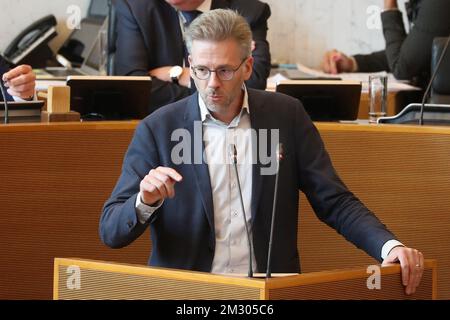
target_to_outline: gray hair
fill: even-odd
[[[190,54],[192,51],[192,45],[195,40],[202,41],[202,40],[211,41],[223,41],[228,39],[232,39],[236,40],[240,47],[242,52],[242,58],[250,57],[252,53],[252,32],[249,25],[245,19],[235,11],[228,9],[216,9],[202,14],[198,18],[193,21],[186,32],[186,45]]]

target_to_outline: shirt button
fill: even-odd
[[[236,188],[237,184],[236,186],[236,183],[232,183],[231,187],[232,185],[232,188]]]
[[[234,217],[238,217],[238,212],[236,211],[234,211],[233,214]]]

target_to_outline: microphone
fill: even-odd
[[[419,124],[421,127],[424,123],[423,122],[425,103],[431,90],[432,85],[436,77],[449,46],[450,40],[450,34],[448,38],[448,39],[439,59],[435,69],[433,73],[429,83],[424,94],[422,101],[420,112]]]
[[[5,112],[4,113],[4,123],[7,124],[9,123],[9,110],[8,106],[7,97],[4,86],[3,81],[4,80],[0,79],[0,90],[3,97],[4,107]]]
[[[269,243],[268,254],[266,274],[266,278],[271,278],[271,261],[272,257],[273,237],[275,221],[275,215],[277,203],[278,186],[279,176],[280,164],[283,159],[284,155],[283,144],[279,143],[277,147],[277,162],[275,182],[274,193],[273,199],[274,198],[272,211],[271,224]]]
[[[247,222],[244,206],[242,194],[237,166],[237,151],[236,146],[232,143],[230,150],[231,158],[234,168],[237,181],[237,183],[240,199],[241,207],[243,214],[244,223],[247,236],[248,245],[249,251],[249,260],[248,277],[251,278],[253,277],[253,273],[252,258],[253,254],[251,237],[250,235],[249,228]]]

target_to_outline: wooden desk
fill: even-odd
[[[53,261],[55,257],[82,257],[88,259],[138,264],[146,264],[150,249],[148,232],[126,249],[111,250],[101,243],[98,234],[98,224],[103,204],[110,194],[120,173],[123,157],[138,122],[104,122],[95,123],[33,124],[0,126],[0,220],[2,253],[0,257],[0,299],[51,299]],[[389,126],[318,124],[319,129],[339,173],[350,189],[376,213],[405,244],[421,249],[427,258],[438,259],[438,298],[450,300],[450,226],[448,215],[450,211],[450,128],[428,128]],[[356,249],[332,230],[318,221],[302,197],[299,233],[299,246],[303,272],[310,272],[362,266],[375,263],[366,254]]]

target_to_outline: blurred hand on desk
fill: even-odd
[[[324,72],[332,74],[336,74],[344,72],[353,72],[357,71],[357,67],[356,62],[353,58],[348,56],[341,52],[336,50],[333,50],[326,53],[322,61],[321,68]]]

